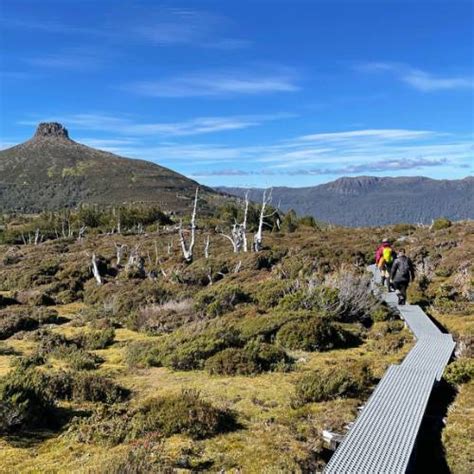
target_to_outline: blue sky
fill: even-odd
[[[69,130],[72,139],[125,156],[147,159],[169,167],[209,185],[270,186],[276,185],[305,186],[329,181],[341,176],[370,175],[388,176],[423,175],[438,178],[458,178],[473,174],[474,134],[473,1],[435,0],[338,1],[334,0],[281,1],[245,0],[176,2],[101,0],[3,0],[1,5],[0,140],[2,149],[30,138],[38,121],[60,120]]]

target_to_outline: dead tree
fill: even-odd
[[[206,259],[210,258],[209,257],[210,238],[210,237],[211,236],[207,235],[205,244],[204,253]]]
[[[97,259],[95,253],[93,253],[91,258],[92,264],[92,272],[95,279],[97,283],[97,285],[101,285],[102,283],[102,279],[98,268]]]
[[[41,242],[42,238],[41,233],[40,235],[40,230],[38,227],[35,232],[34,244],[35,246],[39,244]]]
[[[234,253],[239,253],[243,249],[244,241],[244,234],[243,230],[242,225],[235,223],[232,227],[231,234],[229,235],[223,233],[219,234],[228,239],[232,243]]]
[[[244,216],[243,221],[241,225],[242,231],[242,236],[243,240],[242,244],[243,250],[244,252],[248,252],[248,245],[246,233],[247,231],[248,214],[249,206],[249,191],[247,191],[245,195],[245,199]]]
[[[253,243],[255,252],[258,252],[262,250],[263,233],[263,229],[264,225],[269,225],[265,223],[265,219],[269,218],[276,214],[276,210],[269,214],[265,214],[265,210],[272,200],[272,189],[267,193],[264,189],[262,200],[262,204],[260,212],[258,229],[256,234],[254,236],[254,241]]]
[[[78,241],[82,241],[83,238],[86,230],[88,226],[82,225],[79,230],[78,235]]]
[[[125,244],[119,244],[115,243],[116,253],[116,261],[117,259],[116,265],[119,266],[120,266],[122,259],[123,255],[127,248],[127,245]]]
[[[245,200],[244,215],[242,223],[238,224],[237,222],[234,223],[231,230],[231,234],[229,235],[222,233],[220,234],[229,240],[232,244],[234,253],[238,253],[242,251],[248,252],[248,242],[246,233],[247,229],[248,211],[249,207],[248,190],[245,196]]]
[[[125,269],[126,272],[132,274],[132,273],[136,274],[140,278],[144,277],[146,273],[145,270],[145,262],[144,258],[140,256],[138,244],[130,253]]]
[[[196,219],[198,195],[199,188],[196,188],[193,211],[190,225],[191,231],[191,238],[188,246],[184,236],[181,219],[178,230],[180,242],[184,258],[186,262],[191,263],[193,259],[193,251],[195,243]]]

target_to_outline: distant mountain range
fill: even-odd
[[[393,178],[362,176],[353,178],[344,177],[328,183],[312,187],[293,188],[283,187],[273,187],[273,203],[280,206],[285,211],[293,208],[299,215],[311,215],[320,220],[336,224],[351,226],[376,226],[403,222],[410,223],[430,223],[432,219],[443,216],[453,220],[474,219],[474,177],[469,177],[459,180],[436,180],[423,177],[397,177]],[[247,190],[243,188],[219,187],[219,191],[242,197]],[[250,189],[250,199],[258,202],[262,195],[263,189]]]
[[[198,184],[194,181],[171,170],[147,161],[125,158],[80,144],[70,139],[67,131],[60,123],[41,123],[38,127],[34,136],[24,143],[0,152],[0,210],[12,210],[32,212],[70,207],[74,207],[81,203],[95,203],[105,205],[117,205],[133,202],[157,203],[163,210],[177,211],[187,208]],[[212,189],[203,187],[201,196],[216,195]]]

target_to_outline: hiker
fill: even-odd
[[[410,282],[414,280],[415,274],[414,267],[411,259],[407,257],[404,249],[400,249],[398,255],[393,264],[391,270],[391,274],[390,276],[396,291],[398,298],[398,305],[405,305],[407,297],[407,289]]]
[[[381,274],[381,281],[382,285],[387,284],[388,292],[392,291],[392,287],[390,277],[392,265],[396,257],[396,254],[391,245],[389,239],[383,238],[381,245],[377,249],[375,258],[376,262],[376,266],[378,267]]]

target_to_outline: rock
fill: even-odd
[[[61,124],[56,122],[52,122],[48,123],[44,122],[39,124],[36,130],[35,134],[33,138],[34,140],[49,139],[51,138],[56,139],[62,139],[69,140],[69,135],[67,129]]]

